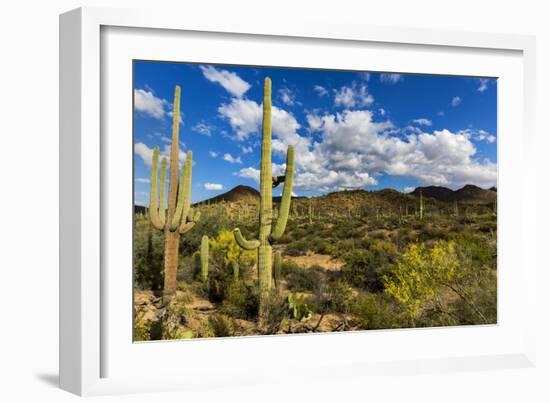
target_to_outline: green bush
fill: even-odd
[[[341,272],[344,277],[351,285],[373,292],[381,292],[384,288],[384,276],[390,271],[392,266],[398,255],[396,247],[390,242],[381,240],[377,240],[372,243],[368,249],[352,249],[348,254],[344,256],[345,264],[342,268]]]
[[[226,291],[225,299],[223,300],[222,311],[233,317],[248,320],[253,320],[257,317],[259,304],[259,294],[256,287],[249,286],[241,281],[237,281],[230,284]]]
[[[314,291],[317,285],[321,280],[321,274],[323,270],[320,266],[311,266],[307,268],[298,267],[293,270],[286,275],[287,285],[290,290],[295,292],[298,291]]]

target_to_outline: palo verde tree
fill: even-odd
[[[160,185],[160,191],[158,183],[158,165],[160,152],[158,147],[154,148],[152,163],[149,213],[151,222],[154,228],[164,232],[165,239],[164,244],[164,296],[169,296],[175,294],[178,264],[180,235],[184,234],[192,228],[199,217],[199,213],[195,214],[191,208],[192,155],[191,151],[187,152],[186,159],[181,168],[181,178],[179,172],[179,136],[180,114],[180,87],[176,85],[174,98],[172,136],[170,154],[168,200],[166,210],[166,175],[167,161],[164,157],[161,162]]]
[[[294,147],[288,145],[285,176],[272,177],[272,127],[271,110],[272,106],[271,97],[271,79],[266,76],[264,83],[261,166],[260,181],[260,203],[258,239],[246,240],[238,227],[234,229],[234,237],[239,246],[247,250],[257,250],[257,259],[260,294],[259,321],[261,327],[265,316],[265,301],[269,296],[272,286],[272,243],[281,238],[286,228],[291,201],[291,197],[294,172]],[[284,186],[277,220],[274,226],[272,225],[274,214],[272,206],[272,189],[282,182],[284,182]]]

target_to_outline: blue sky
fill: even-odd
[[[170,145],[174,86],[181,85],[180,155],[183,162],[186,150],[192,150],[194,159],[192,197],[194,202],[215,196],[241,184],[257,187],[260,153],[261,107],[264,76],[272,78],[274,175],[283,172],[287,145],[292,144],[296,150],[295,195],[312,196],[340,189],[361,188],[372,190],[390,187],[402,191],[410,191],[416,186],[439,185],[457,189],[469,183],[486,188],[496,184],[497,114],[497,80],[470,77],[257,67],[134,61],[134,183],[136,204],[149,205],[150,164],[153,148],[157,145],[166,156]]]

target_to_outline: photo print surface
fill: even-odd
[[[497,78],[378,72],[202,64],[135,60],[133,64],[134,229],[133,233],[134,341],[352,331],[468,325],[496,324],[497,312]]]

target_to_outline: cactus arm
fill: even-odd
[[[278,290],[280,286],[281,268],[281,262],[282,260],[280,251],[276,251],[274,254],[273,271],[273,277],[275,284],[275,285]]]
[[[206,282],[208,278],[208,273],[209,251],[209,239],[207,235],[203,235],[201,239],[200,259],[201,261],[201,281]]]
[[[155,147],[153,152],[152,165],[151,175],[150,182],[150,201],[149,214],[151,222],[154,227],[159,230],[165,229],[162,223],[158,214],[158,170],[159,148]]]
[[[281,183],[285,181],[285,176],[273,176],[272,179],[272,188],[274,188],[278,186]]]
[[[195,222],[190,222],[183,224],[179,227],[179,232],[181,236],[190,230],[195,226]]]
[[[179,186],[176,210],[170,227],[170,231],[175,231],[181,223],[182,217],[187,217],[190,207],[190,199],[192,175],[192,152],[188,151],[185,163],[183,164]],[[185,224],[184,220],[183,224]]]
[[[166,182],[166,167],[167,163],[166,158],[163,158],[161,163],[160,186],[160,192],[158,212],[159,218],[163,226],[165,225],[166,221]]]
[[[184,184],[186,168],[187,168],[187,160],[183,165],[181,171],[180,179],[178,189],[177,203],[175,212],[171,223],[170,224],[170,231],[175,231],[179,226],[183,211],[184,203],[184,196],[185,198],[184,189],[185,185]]]
[[[240,247],[246,250],[252,250],[257,249],[260,245],[260,241],[256,240],[246,240],[241,233],[240,229],[236,227],[233,231],[235,240]]]
[[[272,231],[270,238],[273,240],[277,240],[281,238],[286,228],[291,201],[294,172],[294,150],[293,146],[288,146],[286,166],[284,185],[281,202],[279,213],[276,224]]]

